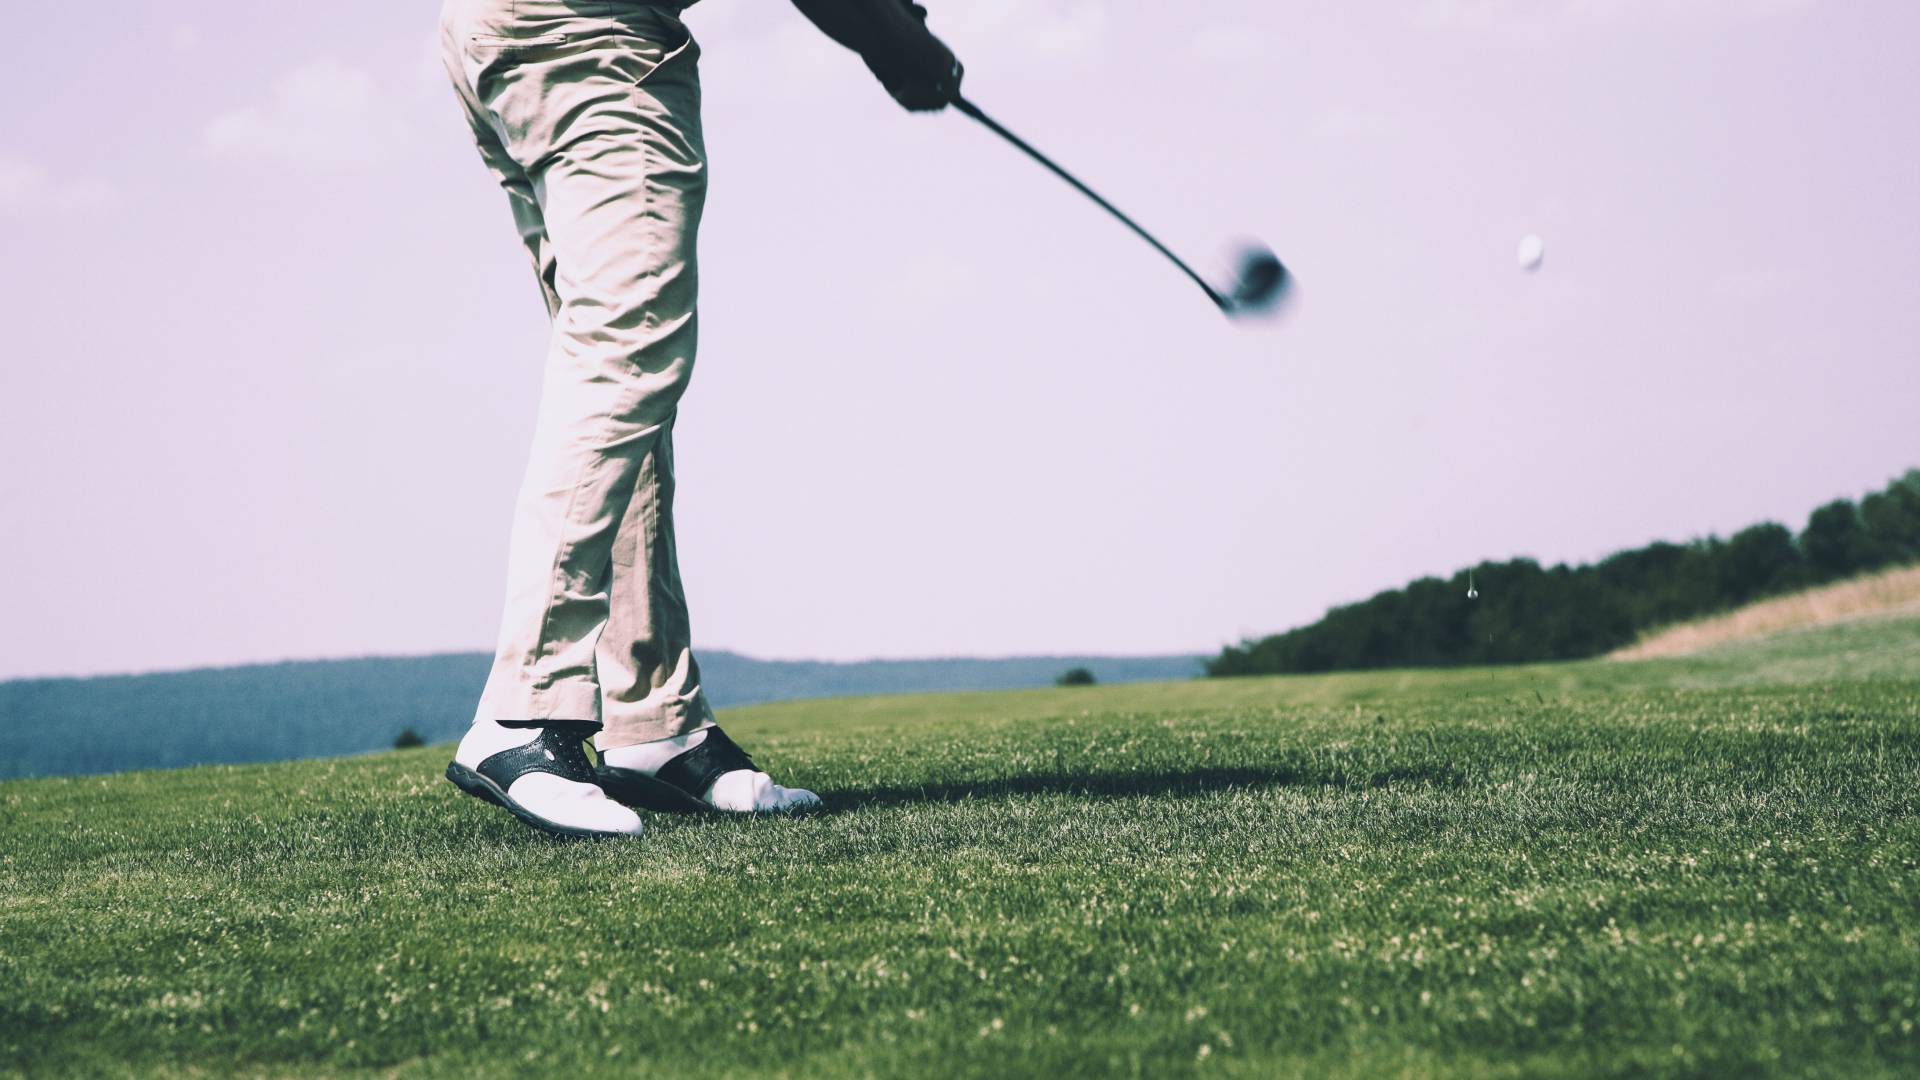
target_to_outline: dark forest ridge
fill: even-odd
[[[1227,648],[1207,665],[1209,675],[1228,676],[1581,659],[1617,650],[1655,628],[1732,610],[1750,602],[1920,559],[1920,469],[1914,469],[1856,503],[1840,498],[1815,509],[1798,537],[1783,525],[1768,521],[1745,528],[1725,541],[1713,536],[1683,544],[1661,542],[1615,553],[1591,565],[1543,567],[1530,558],[1488,563],[1457,571],[1445,581],[1431,576],[1330,611],[1314,624]]]

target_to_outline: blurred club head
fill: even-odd
[[[1223,309],[1230,317],[1275,310],[1290,293],[1293,282],[1292,275],[1270,249],[1262,245],[1250,244],[1241,251],[1235,263],[1234,273],[1227,289],[1220,293]]]

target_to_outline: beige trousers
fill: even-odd
[[[507,597],[493,665],[475,717],[483,720],[583,719],[603,722],[598,745],[609,748],[681,734],[713,723],[694,657],[674,544],[672,424],[696,357],[696,240],[706,187],[697,69],[698,48],[671,6],[585,0],[446,0],[441,22],[443,56],[484,161],[502,185],[540,282],[552,324],[531,459],[518,498],[510,544]]]

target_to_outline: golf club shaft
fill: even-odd
[[[1227,300],[1185,262],[1127,215],[1038,150],[991,118],[965,98],[956,98],[953,103],[955,108],[977,121],[1025,153],[1103,208],[1174,264],[1201,288],[1215,304],[1225,310],[1230,306]]]

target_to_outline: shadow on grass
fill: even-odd
[[[1356,790],[1408,787],[1458,788],[1467,785],[1467,775],[1453,766],[1425,764],[1370,769],[1321,765],[1275,763],[1267,765],[1205,766],[1179,770],[1048,771],[972,779],[963,778],[917,785],[880,785],[841,788],[821,787],[822,805],[800,812],[805,817],[836,814],[871,808],[1014,799],[1031,796],[1061,795],[1094,800],[1146,797],[1175,799],[1288,786]],[[490,818],[483,826],[477,816],[473,824],[496,839],[536,840],[567,844],[579,841],[530,830],[504,837]],[[649,821],[658,824],[670,819],[711,824],[732,819],[737,815],[649,811]]]
[[[877,806],[956,802],[972,799],[996,799],[1035,795],[1069,795],[1095,799],[1137,797],[1190,797],[1221,792],[1285,786],[1338,787],[1352,789],[1397,786],[1459,787],[1465,783],[1464,773],[1448,766],[1424,765],[1366,771],[1304,768],[1278,764],[1269,766],[1210,766],[1179,770],[1072,773],[1047,772],[922,784],[822,790],[823,805],[816,812],[832,813]]]

